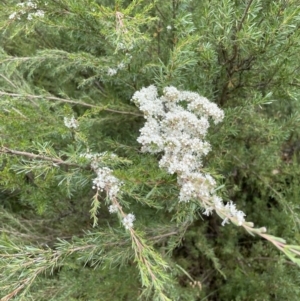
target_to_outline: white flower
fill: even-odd
[[[181,95],[180,91],[178,91],[175,87],[171,86],[167,87],[165,87],[163,91],[165,96],[169,99],[168,100],[177,102],[178,101],[179,101]]]
[[[187,202],[194,198],[196,198],[196,194],[195,187],[191,182],[186,182],[181,188],[179,197],[179,201],[182,202]]]
[[[122,62],[118,64],[117,68],[120,70],[124,69],[125,68],[125,64]]]
[[[231,201],[229,201],[225,206],[223,210],[223,214],[227,216],[227,219],[231,217],[236,219],[238,224],[238,225],[242,225],[245,221],[244,217],[246,216],[244,212],[241,211],[236,209],[236,205]]]
[[[115,76],[113,75],[117,74],[117,69],[109,68],[107,72],[107,75],[110,76]]]
[[[219,197],[215,195],[212,198],[212,200],[214,204],[216,210],[220,210],[224,208],[223,200]]]
[[[220,109],[218,107],[215,103],[210,102],[207,98],[203,97],[196,93],[192,92],[184,91],[182,94],[183,99],[184,99],[189,102],[188,106],[188,110],[192,111],[193,112],[198,116],[212,117],[215,123],[216,124],[222,121],[224,117],[224,112]]]
[[[170,25],[169,24],[166,28],[168,31],[172,29],[172,26]]]
[[[28,7],[33,8],[37,8],[37,4],[32,2],[33,1],[29,1],[26,3],[27,2],[23,3]]]
[[[223,225],[221,226],[225,226],[226,223],[229,223],[229,219],[226,217],[221,224]]]
[[[242,225],[245,221],[244,216],[246,216],[245,213],[239,210],[236,212],[236,216],[238,223],[238,225]]]
[[[94,157],[93,154],[89,153],[83,153],[79,155],[81,156],[79,157],[83,157],[87,159],[92,159]]]
[[[140,130],[141,134],[137,141],[143,145],[142,150],[144,152],[156,153],[162,151],[164,142],[162,137],[161,137],[159,125],[157,121],[153,118],[149,118],[146,123],[147,126],[145,126]]]
[[[109,212],[112,213],[117,213],[118,211],[118,206],[116,205],[110,205],[109,208]]]
[[[64,117],[64,123],[66,127],[70,128],[75,129],[79,126],[78,121],[73,117],[75,116],[70,117],[72,118]]]
[[[117,47],[122,50],[126,49],[126,45],[123,43],[119,43],[118,42]]]
[[[43,18],[45,13],[44,12],[43,10],[38,10],[34,13],[32,14],[36,17],[38,17]]]
[[[143,88],[139,91],[135,92],[132,98],[132,101],[138,106],[139,106],[140,110],[144,112],[146,118],[159,116],[164,114],[164,111],[163,104],[160,99],[157,98],[157,91],[156,86],[152,85],[147,88]]]
[[[117,178],[112,175],[112,170],[106,167],[101,168],[97,169],[97,176],[93,181],[93,189],[97,189],[98,190],[103,191],[105,190],[109,199],[111,199],[116,198],[122,184]]]
[[[129,229],[133,227],[133,223],[135,220],[136,219],[134,215],[130,213],[131,214],[129,214],[125,217],[124,217],[122,222],[125,228],[128,229]]]
[[[13,19],[18,15],[16,14],[18,13],[14,12],[7,18],[12,19]]]
[[[37,8],[37,4],[31,1],[26,1],[28,2],[22,2],[17,4],[18,7],[22,7],[22,8],[26,7],[35,9]]]
[[[213,211],[213,207],[207,207],[203,213],[205,215],[209,216]]]
[[[37,8],[37,4],[31,1],[27,1],[27,2],[18,3],[17,6],[21,8],[23,8],[16,13],[17,12],[15,12],[9,16],[9,19],[13,19],[15,18],[17,14],[22,15],[27,14],[28,10],[35,10],[37,11],[28,13],[27,18],[27,20],[31,20],[35,17],[43,18],[45,13],[43,10],[38,10]],[[18,19],[20,18],[19,16]]]

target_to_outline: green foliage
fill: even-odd
[[[102,1],[94,0],[27,1],[3,0],[0,4],[0,217],[1,224],[0,255],[0,300],[87,300],[196,300],[252,301],[257,300],[295,300],[300,298],[299,281],[299,195],[299,94],[300,80],[299,76],[300,8],[299,1],[169,0]],[[208,135],[212,150],[205,159],[205,170],[214,176],[220,186],[218,193],[226,200],[233,200],[247,215],[247,221],[268,229],[268,234],[247,224],[244,228],[233,225],[221,226],[221,219],[216,215],[205,217],[200,203],[178,203],[179,188],[175,175],[169,175],[157,165],[160,155],[142,154],[136,140],[145,121],[142,114],[130,100],[135,91],[154,83],[160,91],[169,85],[199,93],[219,105],[225,112],[224,122],[211,128]],[[96,175],[86,154],[100,154],[97,163],[113,170],[113,175],[122,182],[120,197],[113,204],[120,206],[118,214],[110,214],[108,207],[111,203],[105,193],[92,188]],[[127,213],[135,213],[136,219],[133,228],[125,229],[121,221]],[[63,119],[73,117],[78,121],[78,127],[68,128]]]

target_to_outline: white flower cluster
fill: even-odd
[[[120,192],[120,188],[123,183],[116,178],[116,177],[112,175],[112,170],[106,167],[102,167],[104,168],[99,168],[96,170],[97,176],[93,181],[93,189],[96,189],[101,191],[105,191],[109,199],[115,202],[116,202],[116,198],[119,192]],[[133,227],[133,222],[135,221],[135,217],[134,215],[130,213],[123,218],[122,223],[123,225],[127,230]],[[113,204],[108,207],[109,212],[112,214],[113,213],[117,213],[120,209],[122,213],[122,209],[118,208],[121,207],[115,204]]]
[[[132,228],[133,226],[133,222],[134,222],[136,218],[135,219],[135,215],[134,215],[130,213],[125,216],[127,217],[124,217],[122,222],[125,228],[128,229]]]
[[[72,118],[64,117],[64,122],[65,126],[72,129],[76,129],[79,125],[77,120],[73,117],[75,116],[70,117]]]
[[[118,207],[115,205],[110,205],[109,208],[109,212],[112,213],[117,213],[118,211]]]
[[[119,42],[117,44],[117,50],[122,50],[129,51],[133,49],[134,48],[134,44],[130,44],[123,42],[125,43]]]
[[[116,75],[118,70],[113,68],[109,68],[107,72],[107,73],[108,76],[112,76]]]
[[[125,68],[125,64],[122,62],[118,64],[117,68],[108,68],[107,73],[108,76],[113,76],[117,74],[118,70],[121,70]]]
[[[84,153],[80,154],[80,157],[83,157],[89,160],[91,160],[91,168],[95,171],[102,166],[103,166],[103,160],[112,160],[116,158],[117,156],[114,154],[113,153],[109,154],[107,152],[97,153],[91,153],[87,152],[89,153]]]
[[[136,91],[131,100],[143,111],[146,121],[144,127],[140,130],[141,134],[137,141],[142,144],[142,151],[153,153],[164,152],[159,164],[160,167],[165,169],[171,174],[177,173],[177,177],[178,183],[181,187],[179,197],[180,202],[187,202],[194,199],[200,200],[207,215],[213,210],[223,217],[226,223],[229,218],[241,225],[244,221],[244,213],[237,210],[232,202],[224,206],[222,199],[218,197],[213,193],[216,188],[216,182],[210,175],[201,172],[202,164],[202,157],[206,155],[210,150],[210,144],[204,140],[209,126],[209,118],[212,118],[215,124],[222,122],[225,113],[214,103],[196,93],[187,91],[179,91],[174,86],[164,88],[162,97],[158,97],[158,93],[156,87],[152,85],[139,91]]]
[[[108,206],[108,210],[110,214],[121,212],[123,216],[123,213],[121,207],[118,203],[116,198],[120,192],[120,189],[123,184],[123,182],[118,179],[114,176],[112,174],[113,171],[107,167],[101,167],[103,164],[103,160],[113,159],[117,156],[114,154],[109,154],[105,152],[103,153],[84,153],[79,156],[91,160],[91,168],[96,172],[97,176],[93,181],[93,185],[92,188],[101,191],[105,191],[108,198],[113,204]],[[133,214],[128,214],[122,221],[123,226],[127,229],[132,228],[135,217]]]
[[[17,6],[21,9],[17,12],[13,12],[9,17],[9,19],[20,19],[21,16],[27,14],[27,19],[30,20],[31,20],[36,17],[39,18],[43,18],[45,13],[43,10],[38,9],[37,5],[36,3],[29,0],[30,1],[18,3]],[[36,10],[33,12],[27,12],[30,10]]]
[[[112,170],[106,167],[102,167],[104,168],[98,168],[96,171],[97,176],[93,181],[93,187],[91,188],[96,189],[102,191],[106,191],[107,195],[110,199],[116,198],[118,193],[119,193],[120,187],[122,183],[114,176],[112,174]]]
[[[236,205],[231,201],[224,205],[222,199],[215,195],[213,196],[212,197],[213,205],[205,208],[205,211],[202,213],[208,216],[215,210],[220,216],[224,218],[222,223],[223,227],[226,223],[229,223],[229,219],[232,218],[238,225],[242,225],[245,221],[244,217],[246,216],[244,212],[236,209]]]
[[[124,69],[125,68],[125,64],[122,62],[118,64],[117,68],[120,70]]]

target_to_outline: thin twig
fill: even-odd
[[[246,8],[245,9],[241,20],[238,25],[237,32],[239,32],[242,28],[243,23],[247,15],[251,5],[253,1],[254,0],[249,0],[249,1]]]
[[[52,96],[45,96],[37,95],[25,94],[11,93],[0,91],[0,96],[3,95],[14,97],[25,97],[31,99],[45,99],[50,100],[59,101],[70,104],[83,106],[91,108],[97,108],[105,111],[114,113],[132,115],[139,116],[143,116],[142,114],[134,113],[133,112],[121,111],[98,106],[82,102],[78,102],[70,99],[61,98]]]
[[[1,77],[3,78],[11,85],[15,88],[17,88],[15,84],[12,82],[6,77],[2,74],[0,74]]]
[[[31,159],[39,159],[47,161],[53,162],[54,164],[63,165],[73,166],[80,167],[80,165],[73,163],[67,162],[60,159],[50,157],[42,155],[38,155],[33,153],[26,152],[15,150],[10,149],[6,147],[1,147],[0,150],[0,154],[2,153],[12,155],[22,156],[27,157]]]

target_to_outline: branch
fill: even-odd
[[[249,1],[246,8],[245,9],[241,20],[238,25],[237,30],[238,33],[242,28],[243,23],[247,15],[251,5],[253,1],[254,0],[249,0]]]
[[[54,164],[71,166],[80,167],[80,165],[73,163],[67,162],[60,159],[49,157],[43,155],[39,155],[32,153],[15,150],[10,149],[6,147],[1,147],[0,150],[0,154],[5,154],[21,156],[27,157],[31,159],[39,159],[47,161],[53,162]]]
[[[120,114],[124,114],[138,116],[144,116],[141,114],[131,112],[121,111],[98,106],[82,102],[78,102],[70,99],[61,98],[52,96],[45,96],[26,94],[11,93],[0,91],[0,96],[2,95],[14,97],[25,97],[31,99],[45,99],[49,100],[58,101],[75,105],[78,105],[87,107],[92,108],[96,108],[109,112]]]

